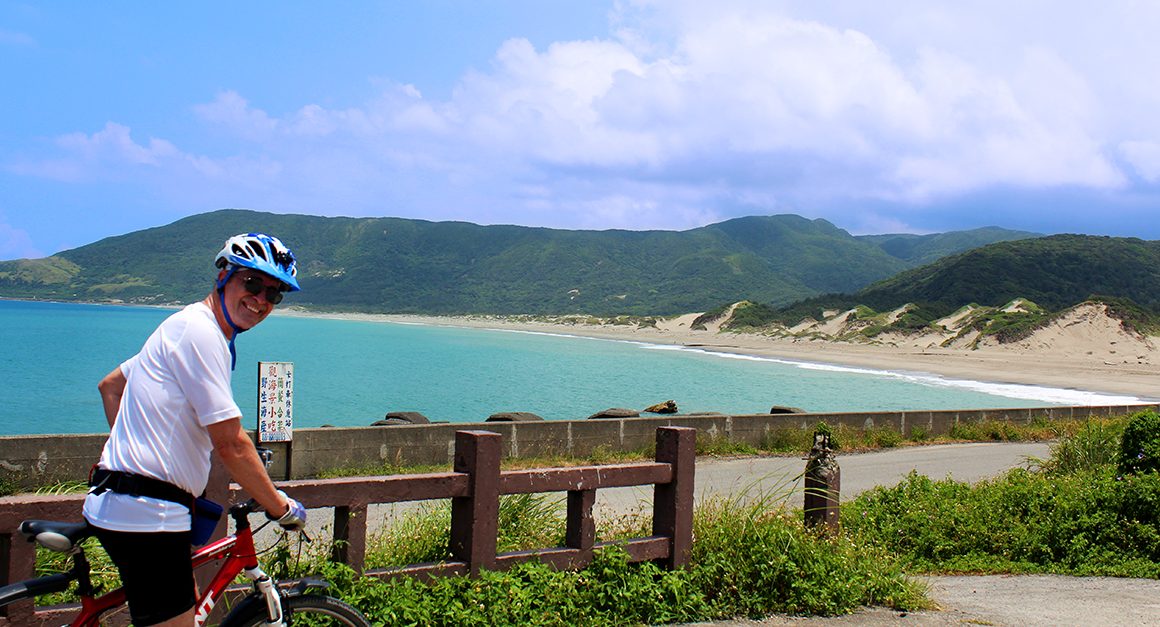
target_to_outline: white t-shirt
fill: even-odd
[[[139,353],[119,366],[127,381],[113,428],[98,465],[102,468],[133,473],[167,481],[197,496],[204,491],[208,478],[212,445],[206,426],[242,415],[232,396],[229,346],[210,308],[202,302],[189,305],[164,321],[150,336]],[[108,530],[137,532],[190,530],[190,515],[186,507],[166,501],[105,491],[99,495],[87,495],[82,513],[92,523]]]

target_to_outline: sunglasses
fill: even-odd
[[[250,295],[257,296],[264,291],[266,300],[271,304],[276,305],[283,301],[284,294],[280,286],[269,286],[265,285],[262,279],[256,276],[249,275],[242,278],[243,287]]]

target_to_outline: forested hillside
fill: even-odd
[[[853,294],[832,294],[815,297],[780,308],[766,306],[752,309],[746,313],[749,327],[771,322],[792,325],[806,318],[821,319],[825,311],[842,311],[861,306],[880,312],[889,311],[908,304],[913,305],[903,321],[915,326],[946,316],[967,305],[1001,307],[1017,299],[1027,299],[1047,312],[1057,312],[1095,297],[1131,309],[1134,304],[1154,314],[1160,314],[1160,241],[1081,235],[1058,235],[1033,239],[997,243],[947,257],[928,265],[906,271],[871,285]]]
[[[858,293],[869,303],[883,304],[889,301],[923,303],[948,312],[970,302],[991,305],[1000,305],[1018,297],[1028,298],[1046,309],[1057,310],[1073,305],[1095,295],[1130,298],[1138,304],[1160,309],[1160,241],[1077,235],[1059,235],[1029,240],[994,244],[940,260],[926,266],[905,272],[870,286]]]
[[[181,303],[204,296],[211,284],[213,255],[229,235],[250,230],[274,233],[291,245],[301,262],[302,291],[285,302],[324,309],[408,313],[569,313],[662,315],[704,310],[719,303],[746,299],[780,306],[821,293],[853,291],[912,267],[916,249],[948,250],[982,240],[1024,236],[1000,229],[980,235],[947,239],[948,234],[928,236],[891,236],[886,242],[906,241],[912,253],[888,252],[872,239],[855,237],[828,222],[789,215],[740,218],[688,231],[580,231],[387,218],[335,218],[225,210],[188,217],[170,225],[112,237],[44,259],[0,262],[0,297],[125,302],[148,304]]]

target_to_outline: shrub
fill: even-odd
[[[846,613],[864,605],[887,605],[900,609],[927,608],[923,585],[904,575],[896,559],[880,548],[863,545],[849,538],[829,538],[804,529],[799,516],[783,513],[784,495],[757,495],[745,505],[737,500],[713,500],[698,507],[694,516],[694,542],[688,567],[668,572],[650,562],[629,564],[625,552],[614,546],[597,551],[594,562],[581,571],[560,571],[532,561],[504,571],[484,571],[478,578],[448,577],[425,583],[411,578],[386,580],[360,578],[346,567],[319,564],[316,571],[330,582],[332,591],[383,624],[461,625],[466,624],[528,625],[628,625],[702,621],[743,615],[760,618],[775,612],[828,615]],[[628,535],[639,537],[650,527],[647,515],[619,525]]]
[[[762,450],[773,452],[797,452],[808,451],[812,447],[813,441],[812,432],[794,427],[784,427],[771,430],[764,435],[760,446]]]
[[[873,427],[866,430],[866,435],[872,444],[877,447],[884,448],[891,448],[896,447],[904,441],[901,433],[893,428],[892,427]]]
[[[762,328],[778,320],[777,312],[770,306],[745,301],[735,308],[732,315],[725,325],[727,329],[736,330],[750,328]],[[710,315],[714,312],[708,312],[706,316]]]
[[[1122,438],[1118,469],[1121,474],[1141,474],[1160,470],[1160,414],[1152,410],[1133,414],[1125,428]]]
[[[927,427],[921,425],[917,425],[910,428],[908,436],[908,439],[915,442],[924,442],[932,438],[931,434]]]
[[[922,332],[931,328],[934,319],[930,316],[929,312],[917,309],[911,309],[901,315],[892,323],[887,327],[891,330],[900,332],[904,334],[912,334]]]
[[[877,547],[842,536],[831,538],[804,529],[799,514],[791,515],[760,498],[747,505],[734,500],[711,500],[698,508],[694,522],[694,544],[690,572],[717,616],[746,616],[757,619],[772,612],[833,615],[849,612],[861,605],[888,605],[901,608],[913,608],[922,606],[922,587],[906,578],[891,556]]]
[[[1063,574],[1160,577],[1160,536],[1157,532],[1157,512],[1160,496],[1160,474],[1136,479],[1133,485],[1115,481],[1108,472],[1086,472],[1052,477],[1019,469],[998,480],[971,486],[950,480],[934,481],[913,473],[900,485],[863,494],[842,513],[845,527],[864,541],[894,551],[910,566],[925,572],[1050,572]]]
[[[973,322],[972,327],[980,331],[983,336],[994,336],[999,343],[1007,343],[1016,342],[1027,338],[1038,329],[1051,322],[1052,317],[1039,310],[1035,310],[1030,312],[1018,311],[1007,312],[998,310],[989,317],[980,317]]]
[[[1051,459],[1039,464],[1051,473],[1019,469],[973,486],[951,480],[935,481],[912,472],[901,485],[869,491],[843,507],[843,527],[865,543],[880,546],[899,555],[908,566],[924,572],[1047,572],[1060,574],[1120,576],[1160,578],[1160,473],[1151,472],[1119,478],[1114,475],[1119,424],[1116,420],[1091,419],[1053,448]],[[1150,419],[1137,416],[1132,419],[1145,426]]]
[[[948,435],[953,439],[975,441],[1018,441],[1022,439],[1022,434],[1018,426],[1007,421],[987,420],[980,421],[961,421],[953,424]]]
[[[1120,444],[1124,421],[1094,418],[1085,421],[1075,433],[1063,435],[1056,444],[1051,446],[1051,455],[1049,460],[1043,461],[1036,460],[1045,471],[1052,473],[1069,473],[1094,470],[1116,464],[1120,457]]]

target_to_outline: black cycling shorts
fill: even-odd
[[[111,531],[95,527],[98,538],[118,570],[126,595],[132,623],[138,627],[156,624],[177,616],[193,607],[196,602],[196,591],[193,574],[189,531],[144,533]]]

